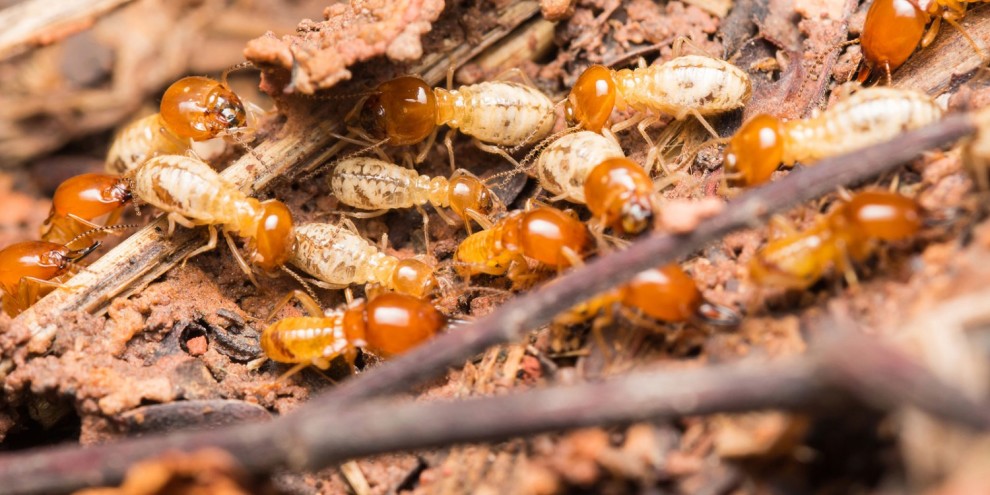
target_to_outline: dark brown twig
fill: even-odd
[[[216,445],[228,450],[248,471],[265,474],[281,468],[316,469],[352,458],[396,450],[416,449],[458,443],[499,440],[515,436],[593,425],[608,425],[721,412],[734,412],[772,408],[794,410],[852,397],[883,408],[911,405],[948,420],[979,429],[990,428],[990,415],[985,405],[972,402],[956,390],[939,381],[909,357],[869,338],[842,332],[813,348],[811,354],[766,363],[750,361],[693,370],[638,372],[598,383],[523,392],[514,395],[449,402],[419,402],[371,401],[343,412],[287,416],[275,421],[207,432],[145,438],[90,448],[72,447],[37,451],[0,457],[0,484],[6,493],[59,493],[89,485],[118,483],[131,463],[175,449],[187,451]]]

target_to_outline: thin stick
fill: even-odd
[[[602,382],[522,392],[511,395],[453,401],[423,402],[370,401],[344,412],[327,413],[313,403],[302,408],[318,414],[292,414],[273,421],[214,430],[150,437],[87,448],[75,447],[50,448],[0,456],[0,484],[8,494],[64,493],[86,486],[119,483],[131,463],[173,450],[193,451],[210,445],[226,449],[247,471],[262,475],[282,468],[316,470],[348,459],[397,450],[419,449],[455,443],[494,441],[517,436],[594,425],[610,425],[715,413],[770,409],[798,410],[847,403],[849,398],[886,409],[911,405],[938,417],[981,430],[990,428],[990,407],[974,402],[921,367],[908,356],[873,339],[848,332],[834,332],[832,337],[813,346],[810,354],[769,362],[750,360],[698,369],[633,373]]]

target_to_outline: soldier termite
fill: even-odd
[[[180,79],[169,86],[162,97],[160,112],[137,120],[120,129],[109,150],[105,164],[108,173],[124,174],[140,165],[153,156],[182,154],[190,149],[192,141],[202,141],[218,137],[230,137],[240,142],[254,133],[258,118],[264,111],[250,103],[246,104],[233,92],[227,83],[228,72],[248,65],[242,64],[224,71],[220,81],[204,77],[192,76]]]

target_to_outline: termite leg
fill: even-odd
[[[294,299],[298,301],[310,317],[324,317],[325,314],[320,305],[310,296],[303,291],[293,290],[282,298],[273,308],[265,322],[269,322],[284,306]]]
[[[512,165],[517,168],[522,168],[518,161],[511,156],[506,150],[499,146],[485,143],[476,138],[473,138],[474,145],[486,152],[499,155],[506,159]],[[453,168],[453,162],[451,164]]]
[[[416,208],[421,215],[423,222],[424,246],[428,255],[432,256],[431,246],[430,245],[429,222],[429,215],[422,206],[416,204]]]
[[[185,266],[186,262],[190,259],[198,255],[215,249],[217,244],[217,231],[215,225],[207,225],[209,235],[209,239],[206,245],[195,250],[186,256],[184,258],[181,266]]]
[[[175,212],[171,212],[166,216],[169,222],[169,226],[167,235],[171,237],[174,231],[175,225],[176,223],[186,228],[192,229],[196,226],[191,220],[187,219],[180,214]]]
[[[248,263],[244,260],[228,232],[224,231],[223,235],[233,257],[238,265],[255,287],[260,287]],[[215,230],[210,234],[215,236]],[[215,238],[211,241],[215,243]]]

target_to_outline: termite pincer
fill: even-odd
[[[430,202],[448,223],[453,223],[440,209],[448,207],[463,220],[468,228],[472,219],[485,219],[502,208],[499,198],[479,179],[461,168],[450,178],[424,176],[413,170],[377,159],[366,157],[354,157],[337,162],[332,170],[329,181],[332,193],[344,204],[366,210],[384,210],[420,206]]]
[[[434,137],[438,126],[445,125],[476,138],[476,144],[483,150],[504,156],[512,162],[516,161],[498,146],[518,147],[533,143],[547,136],[554,125],[554,104],[545,94],[531,87],[507,81],[485,82],[453,89],[432,88],[421,78],[405,76],[381,83],[364,103],[360,118],[366,139],[380,141],[392,146],[415,144]],[[453,169],[453,151],[449,132],[446,142]],[[420,162],[425,155],[417,158]]]
[[[530,258],[548,267],[562,269],[580,262],[589,250],[590,240],[587,229],[582,222],[563,211],[550,207],[539,207],[534,209],[513,211],[483,231],[468,236],[457,248],[454,258],[456,268],[463,277],[481,273],[493,275],[509,275],[514,281],[521,280],[530,270],[525,258]]]
[[[293,228],[295,246],[289,262],[317,279],[317,285],[333,289],[345,288],[353,284],[376,283],[388,289],[422,298],[438,287],[433,267],[419,260],[411,258],[400,259],[384,253],[357,233],[341,225],[322,223],[310,223]]]
[[[101,245],[97,241],[85,248],[74,250],[63,244],[44,241],[28,241],[14,244],[0,250],[0,290],[2,290],[2,308],[11,317],[17,316],[49,292],[59,287],[77,271],[74,264],[94,251]]]
[[[878,240],[893,241],[905,239],[914,235],[922,226],[921,209],[913,199],[893,193],[883,192],[862,192],[839,204],[827,214],[820,217],[812,227],[803,232],[791,231],[780,237],[772,239],[754,256],[749,266],[750,278],[758,285],[791,289],[805,289],[824,275],[831,266],[844,273],[854,281],[853,263],[864,260],[872,253]]]
[[[746,122],[732,138],[725,150],[724,159],[727,176],[748,187],[768,181],[779,165],[793,166],[796,162],[810,163],[824,158],[849,152],[891,139],[904,131],[921,127],[940,120],[943,110],[925,94],[910,90],[880,87],[862,89],[834,104],[831,108],[811,118],[787,121],[765,114],[759,115]]]
[[[943,19],[958,29],[977,52],[986,60],[986,54],[958,23],[966,13],[967,4],[974,3],[979,0],[874,0],[868,11],[860,40],[863,52],[863,63],[857,78],[861,83],[881,74],[885,75],[889,84],[892,72],[902,65],[912,54],[919,45],[924,49],[933,42]],[[926,27],[930,21],[932,23],[926,33]]]
[[[352,368],[359,349],[364,349],[386,359],[408,351],[433,337],[446,323],[446,318],[428,301],[404,294],[386,293],[366,302],[360,299],[348,305],[346,309],[324,312],[316,301],[302,291],[293,291],[273,310],[273,314],[292,298],[298,299],[310,316],[284,318],[265,328],[260,337],[260,346],[267,357],[277,362],[297,364],[281,376],[284,378],[309,365],[326,370],[334,358],[342,356]]]
[[[282,267],[292,254],[294,244],[292,216],[287,207],[278,200],[259,201],[246,195],[224,179],[211,167],[199,160],[187,156],[165,155],[152,158],[132,172],[133,180],[132,192],[136,197],[168,213],[170,235],[176,223],[188,228],[205,225],[209,227],[210,239],[207,245],[191,253],[189,257],[214,249],[217,241],[216,226],[220,227],[239,265],[251,280],[255,281],[250,267],[240,255],[228,234],[234,233],[246,239],[250,262],[265,271],[269,272]]]
[[[250,136],[254,131],[260,109],[251,104],[245,105],[226,83],[227,71],[219,81],[204,77],[192,76],[183,78],[171,84],[162,97],[160,112],[134,121],[119,131],[108,153],[105,164],[108,173],[125,174],[153,156],[182,154],[190,149],[191,141],[201,141],[224,136]]]
[[[732,310],[706,301],[694,281],[677,263],[640,272],[627,283],[577,306],[555,319],[555,323],[563,325],[571,325],[583,322],[603,312],[607,313],[616,306],[631,310],[636,310],[649,317],[671,323],[679,323],[691,321],[723,325],[734,325],[739,323],[739,316]]]
[[[60,244],[66,243],[87,231],[114,223],[119,217],[124,206],[132,200],[130,185],[127,180],[115,175],[89,173],[73,177],[60,184],[54,193],[51,210],[41,229],[42,240]],[[94,222],[102,218],[101,223]]]
[[[680,121],[689,116],[695,116],[714,137],[719,137],[703,117],[721,114],[744,106],[751,96],[752,84],[746,73],[728,62],[710,57],[698,55],[684,55],[660,64],[634,69],[613,70],[597,65],[589,67],[580,76],[568,96],[565,106],[565,115],[569,123],[599,133],[608,120],[613,110],[631,109],[641,114],[612,128],[616,132],[638,122],[640,132],[653,149],[653,143],[644,129],[659,120],[659,115],[669,115]]]

